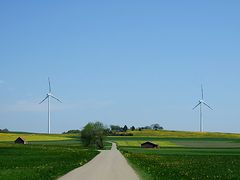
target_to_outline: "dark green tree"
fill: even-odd
[[[120,132],[121,131],[121,127],[117,125],[110,125],[111,131]]]
[[[123,128],[123,132],[125,132],[129,129],[128,128],[126,124]]]
[[[94,146],[100,149],[102,149],[104,146],[103,141],[105,134],[105,129],[104,125],[100,122],[96,122],[94,123],[90,122],[85,126],[81,132],[81,138],[83,145],[87,147]]]
[[[130,129],[132,130],[130,131],[134,131],[135,129],[135,127],[133,125]]]
[[[164,128],[162,127],[158,124],[156,123],[157,124],[152,124],[151,127],[153,130],[162,130]]]

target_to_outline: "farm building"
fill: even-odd
[[[151,142],[146,142],[141,144],[141,148],[158,148],[159,146],[158,145]]]
[[[26,142],[23,138],[19,137],[15,140],[16,145],[17,144],[27,144],[27,140]]]

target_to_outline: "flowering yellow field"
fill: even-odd
[[[67,140],[71,140],[75,139],[70,135],[56,134],[49,134],[51,135],[45,134],[37,134],[19,133],[0,133],[0,142],[13,141],[17,139],[15,138],[21,137],[25,139],[27,141],[54,141]]]
[[[240,134],[228,133],[210,132],[197,132],[179,131],[175,131],[157,130],[159,131],[151,130],[144,130],[140,131],[136,130],[134,131],[128,131],[128,133],[132,133],[135,136],[155,136],[163,138],[240,138]]]

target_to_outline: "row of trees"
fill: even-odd
[[[120,132],[127,132],[127,130],[132,130],[131,131],[137,130],[142,131],[140,130],[147,129],[160,130],[164,129],[158,124],[153,124],[150,126],[140,127],[136,128],[133,126],[130,127],[130,129],[126,125],[122,127],[117,125],[111,125],[109,129],[100,122],[94,122],[96,123],[90,122],[85,126],[81,132],[81,139],[84,146],[90,147],[96,147],[100,149],[103,149],[104,147],[104,142],[103,144],[104,137],[108,135],[112,135],[116,134]],[[78,133],[81,131],[79,130],[70,130],[66,132],[64,133]],[[131,134],[132,136],[132,133],[124,133],[124,135],[128,134],[130,135]]]
[[[155,124],[150,125],[152,126],[147,126],[138,128],[139,130],[142,129],[140,130],[144,129],[148,129],[159,130],[163,130],[164,128],[157,123]]]
[[[131,126],[129,129],[126,124],[124,127],[120,127],[119,125],[110,125],[110,127],[111,131],[116,132],[126,132],[128,130],[134,131],[136,130],[140,130],[140,131],[144,129],[148,129],[159,130],[163,130],[163,127],[161,126],[157,123],[155,124],[150,125],[152,126],[147,126],[135,128],[135,126]]]
[[[78,129],[76,130],[70,130],[66,132],[61,133],[63,134],[77,134],[82,132]]]
[[[116,132],[126,132],[128,129],[127,125],[123,126],[125,127],[121,127],[118,125],[110,125],[110,130]]]
[[[6,128],[4,129],[0,129],[0,132],[8,132],[10,131]]]

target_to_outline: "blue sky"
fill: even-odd
[[[204,86],[206,100],[215,110],[204,109],[204,131],[239,132],[240,122],[240,59],[240,53],[239,49],[240,41],[240,2],[236,0],[230,1],[213,0],[193,1],[189,0],[179,1],[106,1],[68,1],[56,0],[54,1],[0,1],[0,8],[0,66],[0,128],[6,128],[17,131],[47,132],[47,103],[38,104],[48,91],[47,77],[51,77],[53,93],[62,100],[62,104],[52,101],[52,131],[57,133],[83,127],[87,122],[99,120],[108,125],[113,124],[143,126],[158,123],[166,129],[199,131],[199,112],[191,110],[201,96],[200,90],[201,82]]]

